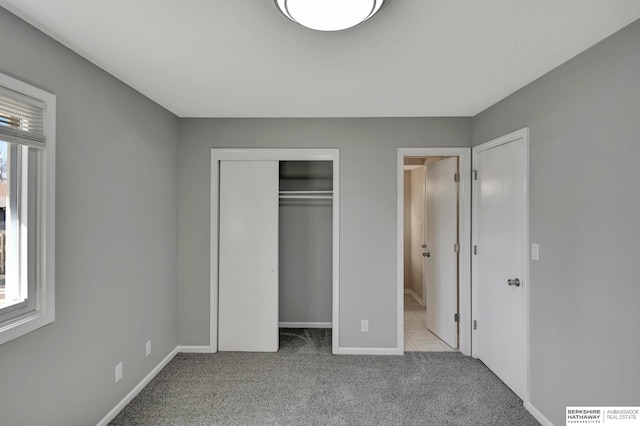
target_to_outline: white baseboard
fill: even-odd
[[[176,348],[179,353],[211,353],[211,349],[210,346],[179,346]]]
[[[411,289],[405,289],[405,294],[408,294],[412,296],[421,306],[425,306],[425,304],[422,298],[418,297],[416,293]]]
[[[139,383],[101,420],[97,424],[97,426],[105,426],[119,414],[133,398],[138,395],[147,384],[178,354],[178,348],[176,347]]]
[[[332,328],[332,322],[279,322],[279,328]]]
[[[338,347],[334,354],[339,355],[403,355],[404,351],[397,348],[368,348],[346,347]]]
[[[532,414],[532,416],[544,426],[554,426],[552,422],[549,420],[537,409],[529,402],[528,402],[524,404],[525,408]]]

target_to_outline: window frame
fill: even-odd
[[[27,297],[35,294],[35,249],[37,245],[37,223],[34,214],[37,210],[37,186],[40,185],[34,172],[38,169],[39,157],[37,152],[30,152],[31,147],[17,143],[4,142],[7,147],[8,181],[8,198],[5,221],[6,233],[5,283],[7,288],[16,286],[21,297],[26,294],[27,298],[10,305],[0,308],[0,324],[34,310],[36,301],[34,297]]]
[[[56,95],[16,79],[0,73],[0,86],[45,103],[44,132],[46,139],[44,147],[35,148],[33,164],[36,166],[34,171],[27,148],[21,154],[28,156],[24,164],[29,166],[21,179],[27,178],[27,185],[17,197],[26,197],[35,202],[29,202],[28,221],[29,227],[35,224],[35,233],[29,230],[26,255],[22,260],[21,269],[27,262],[29,273],[29,290],[27,303],[21,302],[15,305],[25,304],[15,309],[5,309],[0,318],[0,345],[31,332],[53,322],[55,317],[55,197]],[[27,143],[21,144],[13,142],[8,144],[8,151],[21,151],[20,146],[34,146]]]

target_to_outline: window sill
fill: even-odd
[[[46,312],[40,310],[36,310],[10,320],[6,321],[0,325],[0,345],[43,327],[53,322],[55,318],[53,310]]]

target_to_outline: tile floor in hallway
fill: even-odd
[[[426,320],[426,309],[422,306],[409,294],[405,294],[404,303],[404,351],[411,351],[435,352],[452,351],[456,351],[427,329]]]

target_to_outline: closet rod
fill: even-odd
[[[282,190],[278,193],[289,195],[289,194],[293,195],[300,194],[331,194],[334,192],[331,190],[324,191],[320,190],[300,191],[290,191]]]

